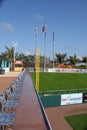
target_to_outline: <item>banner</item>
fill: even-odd
[[[83,103],[87,103],[87,93],[83,93]]]
[[[82,93],[76,93],[72,94],[65,94],[61,95],[61,105],[66,105],[77,104],[82,103]]]

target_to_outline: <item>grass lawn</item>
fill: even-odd
[[[81,115],[77,115],[65,117],[65,118],[69,123],[73,129],[74,130],[87,130],[87,114],[79,114]]]
[[[82,88],[87,88],[87,74],[71,73],[47,73],[41,72],[40,75],[40,91],[56,90],[73,89]],[[35,73],[33,73],[35,72],[31,73],[32,77],[35,83]]]

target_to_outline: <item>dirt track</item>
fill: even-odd
[[[66,120],[65,121],[64,116],[72,115],[79,114],[87,113],[87,104],[80,104],[78,105],[64,106],[52,108],[47,108],[45,109],[49,120],[51,124],[53,130],[73,130]]]

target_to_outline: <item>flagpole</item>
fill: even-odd
[[[15,68],[15,59],[16,61],[15,57],[16,49],[18,42],[15,42],[13,41],[14,53],[13,62],[14,60],[14,70]]]
[[[53,33],[53,69],[54,67],[54,31]]]
[[[34,70],[36,71],[36,53],[38,42],[38,36],[36,35],[38,35],[37,31],[37,27],[36,26],[35,33],[35,66]]]
[[[44,73],[46,70],[46,22],[45,22],[42,28],[42,32],[44,32]]]
[[[46,30],[44,33],[44,73],[46,70]]]

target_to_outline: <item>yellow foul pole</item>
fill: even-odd
[[[40,48],[36,48],[36,90],[39,91],[39,78],[40,66]]]

